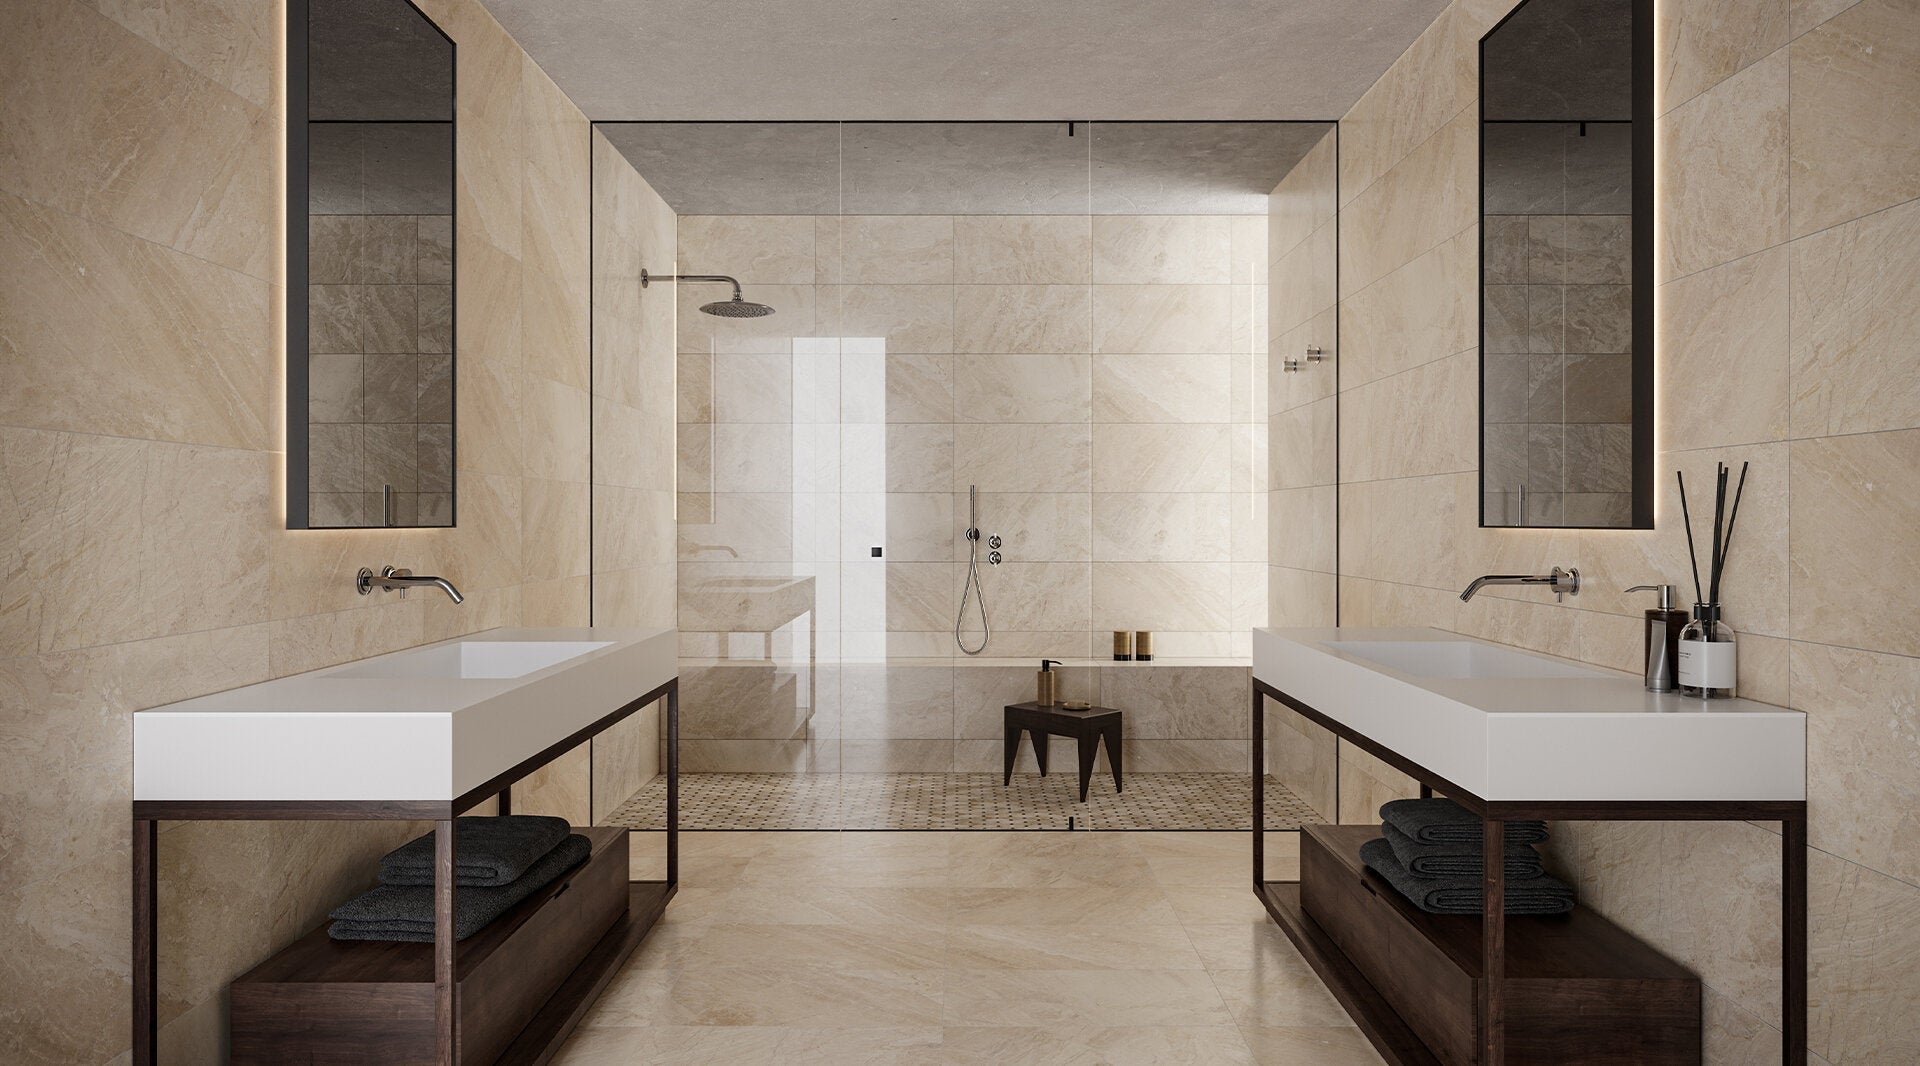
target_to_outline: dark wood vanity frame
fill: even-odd
[[[452,819],[492,798],[498,799],[498,814],[510,813],[510,786],[648,705],[665,699],[664,741],[667,780],[667,868],[665,880],[629,881],[628,909],[560,984],[496,1061],[503,1064],[544,1063],[554,1055],[666,909],[678,886],[678,783],[679,683],[676,677],[450,801],[134,801],[132,831],[132,1062],[138,1066],[154,1066],[158,1033],[157,852],[159,821],[364,820],[433,821],[436,841],[434,975],[435,1061],[445,1066],[461,1062],[456,973],[462,949],[453,936],[455,852]]]
[[[1502,1066],[1509,1046],[1505,1030],[1510,996],[1505,986],[1509,956],[1505,906],[1504,823],[1511,820],[1590,821],[1777,821],[1781,826],[1783,1062],[1800,1066],[1807,1062],[1807,809],[1805,801],[1649,801],[1485,800],[1257,678],[1252,681],[1252,746],[1253,888],[1256,896],[1386,1061],[1393,1066],[1423,1066],[1440,1060],[1331,938],[1302,908],[1300,881],[1266,881],[1264,855],[1265,701],[1268,697],[1421,783],[1421,795],[1443,794],[1484,820],[1484,911],[1480,924],[1480,954],[1477,986],[1477,1061],[1486,1066]]]

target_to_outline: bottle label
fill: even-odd
[[[1736,672],[1736,644],[1732,642],[1714,642],[1683,640],[1678,642],[1677,661],[1677,672],[1680,685],[1693,688],[1734,688]]]

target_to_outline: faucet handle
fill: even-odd
[[[1552,580],[1550,586],[1556,597],[1556,602],[1563,602],[1566,595],[1579,595],[1581,582],[1578,568],[1564,569],[1557,566],[1551,570]]]

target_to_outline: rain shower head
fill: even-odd
[[[644,268],[641,273],[641,286],[646,289],[652,280],[714,282],[730,284],[733,289],[732,300],[711,302],[698,307],[702,313],[723,318],[755,318],[768,316],[775,313],[771,306],[743,300],[740,283],[728,275],[675,275],[651,276]]]
[[[736,296],[733,300],[711,302],[698,307],[702,313],[725,318],[756,318],[774,314],[774,309],[767,305],[746,301]]]

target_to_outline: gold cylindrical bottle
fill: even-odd
[[[1059,704],[1058,687],[1058,674],[1050,668],[1060,664],[1053,660],[1043,660],[1041,667],[1036,676],[1036,703],[1041,706],[1053,706]]]
[[[1134,657],[1134,635],[1131,631],[1119,630],[1113,632],[1113,660],[1118,661],[1131,661]]]
[[[1137,661],[1151,661],[1153,656],[1151,631],[1136,631],[1133,635],[1133,658]]]

